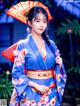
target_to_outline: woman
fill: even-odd
[[[54,42],[49,40],[49,39],[46,35],[46,31],[48,24],[48,16],[45,10],[41,7],[36,7],[35,5],[30,11],[27,16],[28,18],[28,22],[27,20],[28,25],[30,28],[30,32],[27,36],[27,38],[19,42],[16,51],[14,52],[15,58],[15,59],[12,72],[12,80],[14,87],[14,88],[10,103],[10,106],[61,106],[61,102],[66,80],[66,76],[64,68],[62,63],[62,59],[60,56],[59,51],[56,46]],[[57,64],[59,65],[58,69],[57,69],[55,64]]]

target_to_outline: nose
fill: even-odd
[[[40,24],[40,27],[43,27],[44,25],[42,21]]]

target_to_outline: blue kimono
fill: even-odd
[[[25,40],[21,40],[18,44],[16,51],[14,51],[15,60],[14,63],[12,71],[12,81],[14,88],[11,99],[10,104],[10,106],[61,106],[61,103],[63,94],[66,81],[66,75],[65,70],[63,64],[61,68],[61,70],[57,64],[55,67],[55,57],[60,55],[58,50],[54,42],[52,41],[50,41],[54,51],[54,54],[46,42],[45,43],[46,51],[47,53],[45,61],[44,59],[39,51],[37,46],[34,41],[31,34],[29,34]],[[46,79],[36,79],[27,77],[25,73],[25,70],[48,70],[53,68],[54,70],[55,68],[56,78],[51,78],[53,77]],[[39,93],[33,90],[34,89],[27,85],[29,81],[32,81],[42,85],[50,86],[52,83],[56,83],[56,87],[50,89],[47,95],[42,95]]]

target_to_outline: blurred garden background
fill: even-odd
[[[67,75],[67,81],[65,91],[63,98],[63,106],[80,106],[80,0],[31,0],[34,1],[39,1],[41,2],[49,8],[50,12],[53,17],[54,18],[50,21],[48,31],[51,39],[55,41],[59,49],[64,62],[65,67]],[[7,48],[21,39],[25,38],[27,33],[26,30],[27,26],[24,24],[18,21],[7,15],[6,16],[6,11],[12,6],[22,1],[28,1],[26,0],[0,0],[0,53]],[[13,63],[8,60],[5,58],[0,54],[0,99],[7,99],[9,104],[9,99],[10,99],[13,87],[11,81],[11,72],[13,64]]]

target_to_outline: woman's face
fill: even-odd
[[[40,13],[35,17],[37,18],[33,18],[31,25],[31,32],[34,32],[36,34],[41,35],[45,30],[47,26],[47,20],[45,16],[43,15],[45,14]]]

